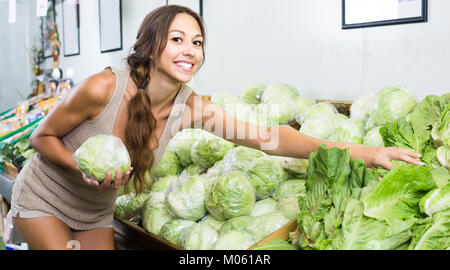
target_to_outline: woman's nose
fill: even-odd
[[[192,44],[186,43],[183,48],[183,55],[190,56],[192,56],[194,53],[194,49]]]

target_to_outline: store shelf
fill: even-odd
[[[15,178],[7,174],[0,174],[0,194],[4,197],[2,198],[6,199],[9,203],[11,200],[12,189]]]

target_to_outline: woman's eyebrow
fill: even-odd
[[[181,30],[174,29],[174,30],[169,31],[169,33],[174,32],[178,32],[184,35],[185,35],[185,32]],[[198,34],[196,35],[194,36],[196,37],[202,37],[202,34]]]

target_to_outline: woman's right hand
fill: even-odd
[[[130,174],[133,169],[131,166],[130,168],[122,177],[122,174],[120,170],[116,170],[116,176],[113,182],[110,180],[112,180],[112,176],[111,172],[107,172],[106,176],[104,180],[100,182],[96,179],[90,177],[83,172],[82,171],[83,180],[88,184],[95,187],[100,191],[102,191],[106,189],[114,189],[118,190],[123,185],[127,184],[130,179]]]

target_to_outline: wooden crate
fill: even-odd
[[[144,249],[155,250],[185,250],[180,246],[176,245],[157,235],[148,232],[139,224],[140,220],[141,210],[138,211],[124,218],[115,217],[114,224],[114,232],[124,238]],[[297,227],[297,220],[295,218],[279,229],[253,245],[248,249],[251,250],[274,239],[281,239],[285,240],[289,238],[290,232],[294,232]]]

